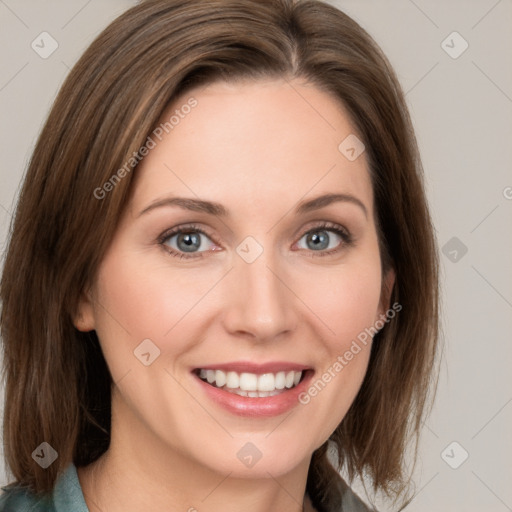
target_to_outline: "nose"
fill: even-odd
[[[270,256],[269,251],[264,251],[254,262],[248,263],[240,258],[236,259],[224,291],[225,299],[222,315],[224,327],[230,334],[257,342],[271,341],[276,338],[290,333],[296,329],[298,317],[296,310],[297,300],[293,292],[288,286],[288,281],[283,271]]]

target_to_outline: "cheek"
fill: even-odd
[[[160,337],[172,327],[186,312],[192,300],[200,291],[201,286],[193,279],[187,279],[185,275],[176,274],[176,280],[165,267],[158,268],[152,263],[151,258],[145,258],[143,254],[120,250],[114,251],[103,260],[99,276],[98,298],[111,313],[111,318],[105,318],[108,324],[115,318],[133,337],[142,336],[152,336]]]
[[[220,278],[216,275],[202,274],[200,280],[192,269],[183,269],[179,271],[171,272],[165,261],[155,264],[154,259],[133,251],[124,250],[120,247],[113,246],[111,251],[105,256],[98,274],[95,311],[96,331],[102,343],[107,360],[118,366],[120,372],[128,364],[132,364],[133,352],[144,339],[151,339],[161,352],[160,364],[165,359],[170,361],[185,348],[178,341],[188,339],[183,334],[197,324],[189,320],[194,317],[197,303]],[[179,340],[175,334],[180,333]]]
[[[381,291],[381,280],[380,261],[376,261],[368,264],[342,266],[330,273],[321,273],[301,279],[301,287],[304,300],[317,316],[322,325],[331,354],[343,350],[345,346],[350,345],[350,340],[356,337],[367,328],[373,325],[378,316]]]
[[[321,432],[320,439],[326,439],[338,425],[349,409],[359,390],[367,370],[372,344],[372,329],[379,316],[379,309],[381,286],[380,259],[371,257],[365,262],[361,261],[356,265],[341,266],[327,278],[318,273],[315,280],[309,279],[310,285],[306,287],[306,282],[301,284],[307,295],[307,303],[319,318],[318,324],[322,334],[322,350],[318,351],[317,370],[311,384],[300,399],[310,418],[322,418],[311,422],[311,432]]]

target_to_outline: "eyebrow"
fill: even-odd
[[[222,204],[215,202],[192,198],[176,197],[166,197],[152,203],[141,211],[138,215],[138,217],[160,207],[176,206],[191,211],[205,213],[220,217],[229,217],[229,212]],[[296,207],[295,212],[299,216],[327,206],[336,202],[344,202],[353,204],[361,208],[367,219],[368,215],[367,209],[363,202],[356,197],[350,194],[335,194],[331,193],[322,195],[307,201],[303,201]]]

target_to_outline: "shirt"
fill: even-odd
[[[43,498],[39,497],[27,490],[12,484],[2,487],[4,494],[0,495],[0,512],[89,512],[82,491],[75,466],[72,462],[62,474],[58,477],[54,487],[52,493]]]
[[[0,488],[5,492],[0,495],[0,512],[89,512],[82,491],[75,466],[72,462],[58,478],[52,492],[45,497],[39,497],[27,490],[12,484]],[[339,486],[342,507],[331,508],[325,512],[371,512],[364,503],[351,491],[350,487],[343,487]]]

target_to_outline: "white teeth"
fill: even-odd
[[[199,374],[200,378],[217,387],[222,388],[236,393],[242,396],[257,397],[273,396],[285,388],[289,389],[295,386],[300,382],[303,372],[301,371],[292,371],[286,372],[282,371],[275,373],[256,374],[247,372],[239,373],[232,371],[225,372],[221,370],[207,369],[209,370],[200,369]]]
[[[226,375],[223,371],[217,370],[215,373],[215,380],[217,387],[221,387],[225,385],[226,383]]]
[[[285,388],[285,372],[278,372],[275,377],[275,388],[279,390],[280,390]]]
[[[248,391],[256,391],[258,388],[258,376],[254,374],[248,373],[241,373],[239,381],[239,386],[238,386],[241,390]]]
[[[277,390],[272,391],[268,392],[249,392],[238,389],[234,389],[224,388],[223,389],[231,393],[246,397],[263,397],[274,396],[281,393],[281,391]]]
[[[236,389],[234,388],[239,388],[239,384],[240,378],[239,380],[239,375],[235,372],[229,371],[231,372],[227,372],[226,379],[226,386],[229,388]]]
[[[275,390],[275,378],[273,374],[271,373],[266,373],[268,374],[263,374],[258,377],[258,379],[257,386],[259,391],[271,391]]]

